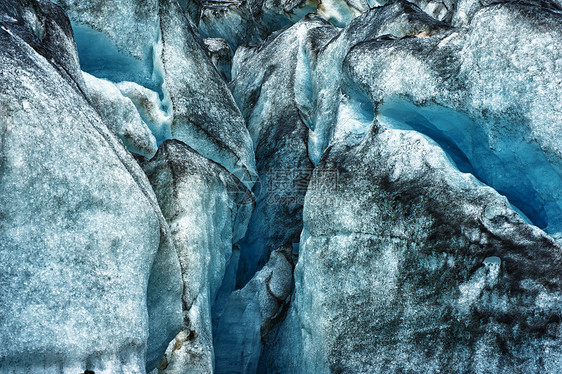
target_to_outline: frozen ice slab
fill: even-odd
[[[410,103],[397,101],[389,101],[379,107],[378,119],[387,127],[418,131],[435,141],[445,150],[461,171],[471,173],[485,183],[493,187],[502,194],[535,225],[548,231],[560,232],[558,219],[562,212],[562,200],[557,197],[562,186],[562,178],[536,143],[521,142],[519,137],[502,137],[501,142],[502,146],[491,148],[488,141],[489,137],[482,128],[470,120],[467,116],[439,106],[429,106],[417,107]]]
[[[336,26],[343,27],[347,25],[356,17],[364,13],[373,8],[381,6],[388,2],[385,1],[377,0],[324,0],[319,5],[316,13]],[[389,3],[393,3],[390,0]]]
[[[253,196],[243,183],[221,166],[205,158],[183,143],[176,140],[168,140],[161,145],[155,157],[143,166],[153,186],[164,215],[169,225],[182,270],[184,323],[182,332],[172,341],[162,362],[166,368],[166,373],[208,373],[213,368],[213,353],[211,319],[211,309],[223,280],[232,252],[233,245],[244,235],[254,203]]]
[[[524,222],[509,206],[506,199],[468,174],[459,172],[441,148],[418,133],[408,130],[382,130],[370,132],[359,146],[350,147],[344,143],[336,143],[328,149],[311,181],[305,202],[303,232],[300,245],[299,261],[295,270],[296,293],[293,307],[300,322],[300,328],[286,326],[301,336],[303,347],[301,373],[357,372],[483,372],[557,372],[562,358],[558,331],[562,280],[559,273],[561,248],[541,230]],[[318,171],[327,168],[340,170],[337,189],[325,187]],[[276,346],[274,351],[286,359],[291,347]],[[270,354],[274,366],[291,367],[287,362],[279,364]],[[293,344],[285,335],[280,344]]]
[[[129,151],[150,158],[156,153],[157,149],[156,139],[146,124],[141,118],[137,109],[131,100],[123,95],[116,86],[109,81],[97,78],[87,73],[83,73],[88,89],[88,95],[100,115],[110,130],[121,139]]]
[[[165,245],[167,228],[149,183],[139,166],[118,140],[107,128],[84,94],[84,82],[80,75],[75,50],[67,44],[72,34],[69,21],[58,7],[46,1],[30,2],[10,0],[0,4],[0,14],[10,14],[0,20],[0,138],[0,195],[0,321],[0,372],[24,373],[81,372],[91,370],[100,373],[144,373],[147,357],[163,350],[162,343],[179,330],[181,319],[181,304],[175,301],[181,292],[179,261],[173,249]],[[165,262],[168,271],[156,278],[150,274]],[[158,299],[165,304],[153,303]]]
[[[162,33],[162,59],[165,79],[164,89],[169,95],[173,111],[173,119],[171,123],[171,137],[184,142],[204,156],[222,165],[242,181],[250,189],[256,178],[255,163],[251,139],[249,135],[243,118],[231,94],[226,85],[201,46],[197,37],[187,25],[187,19],[183,14],[175,1],[162,1],[160,7],[160,14]]]
[[[166,140],[171,138],[171,130],[170,128],[173,115],[170,101],[168,97],[161,98],[158,92],[151,90],[134,82],[124,81],[115,85],[125,97],[129,98],[135,106],[141,119],[145,122],[154,136],[158,145]]]
[[[506,4],[510,3],[515,4],[520,7],[531,6],[536,6],[556,12],[562,11],[562,2],[559,0],[519,0],[515,1],[507,0],[502,0],[498,1],[492,0],[479,1],[471,0],[412,0],[411,2],[419,6],[426,13],[437,19],[451,24],[456,27],[463,27],[470,23],[475,14],[481,9],[487,7],[500,4]]]

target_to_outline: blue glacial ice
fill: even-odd
[[[460,171],[473,174],[481,181],[506,196],[513,205],[517,209],[536,226],[554,234],[561,231],[562,201],[560,194],[562,186],[562,180],[555,166],[551,165],[548,159],[536,143],[521,142],[515,134],[511,139],[505,135],[491,146],[489,138],[482,126],[478,126],[467,116],[449,109],[437,106],[417,107],[410,103],[396,100],[387,102],[380,106],[377,118],[383,125],[389,128],[417,131],[427,136],[438,144],[449,156]],[[503,127],[510,127],[506,123]]]

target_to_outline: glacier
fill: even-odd
[[[558,0],[247,0],[3,0],[0,9],[0,373],[169,374],[192,373],[560,373],[562,369],[562,3]]]

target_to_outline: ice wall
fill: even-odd
[[[459,172],[440,147],[415,132],[399,130],[375,130],[359,145],[352,147],[339,143],[331,146],[316,169],[336,168],[340,171],[337,189],[325,187],[319,171],[313,176],[305,201],[304,226],[295,278],[295,301],[292,305],[298,315],[299,324],[287,326],[301,336],[303,347],[301,373],[358,372],[534,372],[557,372],[560,363],[559,336],[556,321],[560,312],[560,247],[541,230],[524,222],[509,206],[506,199],[468,174]],[[292,348],[285,337],[277,348],[280,357]],[[280,367],[291,368],[286,361]]]
[[[177,301],[182,289],[177,256],[167,247],[168,229],[146,177],[132,157],[110,131],[89,102],[77,62],[70,24],[60,9],[49,2],[30,2],[9,1],[0,4],[0,58],[2,69],[0,76],[0,155],[0,202],[0,258],[2,265],[0,280],[0,341],[0,371],[14,373],[81,372],[91,370],[100,373],[144,373],[147,356],[162,353],[162,343],[179,330],[181,319],[181,304]],[[150,276],[162,264],[166,264],[167,273]],[[157,298],[164,303],[153,304]]]
[[[214,352],[212,340],[211,311],[226,272],[232,253],[233,245],[244,235],[254,203],[253,196],[243,183],[219,165],[203,157],[183,143],[175,140],[168,140],[161,145],[155,158],[142,164],[153,187],[164,215],[169,225],[182,270],[183,288],[182,302],[184,315],[184,327],[171,343],[159,367],[163,373],[206,373],[214,371]]]

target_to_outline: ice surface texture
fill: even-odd
[[[0,58],[2,69],[0,76],[1,159],[0,170],[0,260],[3,269],[0,276],[0,371],[22,373],[63,372],[82,372],[87,369],[102,373],[144,373],[146,356],[163,353],[162,344],[178,331],[181,321],[181,304],[176,301],[181,289],[178,258],[166,245],[167,228],[148,181],[139,166],[105,125],[84,95],[85,86],[79,70],[69,22],[60,9],[49,2],[21,2],[13,0],[0,4]],[[149,278],[151,270],[165,263],[168,271]],[[153,333],[147,348],[148,331]],[[158,298],[162,303],[151,303]]]
[[[0,342],[0,372],[191,373],[364,373],[381,372],[558,373],[562,365],[561,305],[562,159],[561,136],[562,116],[562,14],[559,1],[511,1],[435,0],[395,1],[383,6],[364,0],[302,1],[89,1],[57,0],[71,18],[49,1],[6,0],[0,7]]]

